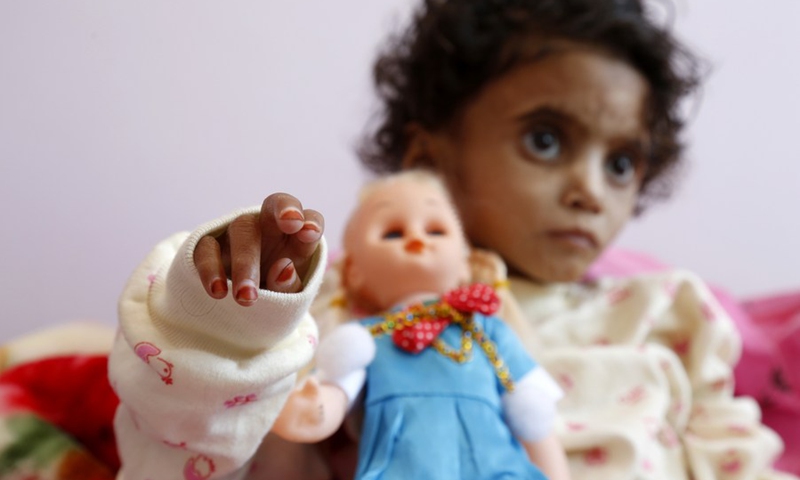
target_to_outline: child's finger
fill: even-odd
[[[272,241],[272,238],[281,236],[285,234],[295,234],[303,228],[305,220],[301,202],[293,196],[285,193],[275,193],[267,197],[262,204],[260,219],[261,223],[262,233],[265,236],[264,241]]]
[[[296,236],[301,243],[306,244],[313,244],[311,250],[302,254],[309,256],[316,247],[316,242],[318,242],[322,236],[324,229],[324,218],[322,214],[315,210],[309,209],[304,209],[303,214],[305,220],[302,228],[297,232]]]
[[[300,201],[291,195],[283,193],[277,193],[267,197],[262,205],[261,213],[259,217],[261,233],[262,270],[267,270],[282,259],[289,259],[298,278],[304,278],[307,272],[309,259],[316,249],[324,228],[324,218],[318,211],[309,209],[303,209]],[[281,285],[274,288],[278,291],[286,291],[287,285]],[[271,282],[274,277],[267,276],[267,281]]]
[[[260,283],[261,237],[259,226],[259,219],[254,215],[242,215],[234,220],[229,226],[227,231],[230,250],[232,287],[235,300],[240,304],[244,306],[252,305],[258,299],[258,290]]]
[[[307,208],[304,212],[304,216],[306,220],[303,227],[298,233],[294,235],[289,243],[289,250],[287,255],[291,257],[295,264],[298,274],[300,278],[305,278],[309,265],[309,261],[317,247],[322,236],[324,228],[324,217],[318,212]]]
[[[220,245],[216,238],[209,236],[204,236],[198,243],[195,248],[193,258],[200,277],[201,282],[208,294],[213,298],[219,299],[224,298],[227,294],[228,289]]]
[[[303,286],[294,264],[289,258],[282,258],[273,263],[269,268],[266,279],[266,288],[273,291],[285,293],[296,293],[302,290]]]

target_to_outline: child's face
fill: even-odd
[[[589,47],[560,42],[556,50],[539,59],[522,64],[486,86],[464,110],[451,128],[426,135],[425,140],[428,157],[446,177],[468,236],[475,245],[498,251],[515,273],[541,281],[577,281],[632,216],[637,199],[648,142],[648,132],[644,121],[648,87],[646,80],[628,64]],[[415,164],[414,158],[406,158],[406,166]]]
[[[440,294],[456,287],[469,278],[468,248],[455,212],[439,186],[415,180],[403,179],[378,187],[367,196],[353,215],[346,229],[344,243],[346,258],[344,270],[346,288],[369,310],[385,310],[418,294]]]

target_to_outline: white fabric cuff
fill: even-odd
[[[350,322],[337,327],[321,341],[316,354],[316,373],[320,381],[337,385],[345,392],[348,398],[348,405],[351,405],[363,386],[366,378],[366,368],[374,358],[376,350],[374,339],[367,329],[358,323]]]
[[[349,411],[365,383],[366,377],[366,369],[360,369],[334,381],[326,380],[324,382],[333,384],[343,390],[347,397],[347,410]]]
[[[506,420],[512,432],[519,441],[537,441],[546,437],[551,433],[556,415],[556,404],[563,396],[563,391],[545,369],[539,366],[535,368],[521,379],[515,383],[514,391],[503,394],[502,401]]]

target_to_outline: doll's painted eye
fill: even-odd
[[[616,184],[621,186],[628,185],[635,177],[638,162],[634,157],[626,153],[617,153],[607,159],[605,165],[605,170],[611,181]]]
[[[396,229],[391,229],[385,232],[382,237],[384,239],[390,240],[391,239],[399,239],[403,237],[403,230],[398,228]]]
[[[554,129],[546,127],[538,127],[525,134],[523,141],[525,148],[538,159],[546,161],[550,161],[555,159],[561,154],[561,141],[559,132]]]

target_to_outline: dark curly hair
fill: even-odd
[[[523,44],[529,38],[549,38],[573,41],[601,48],[626,61],[644,76],[651,86],[647,122],[651,138],[651,147],[639,197],[638,212],[650,201],[668,196],[672,188],[672,179],[685,145],[679,137],[685,122],[679,110],[681,100],[693,92],[700,83],[703,64],[688,49],[678,42],[668,28],[657,25],[640,0],[423,0],[409,27],[399,35],[390,38],[374,65],[374,83],[382,106],[375,129],[364,138],[359,148],[359,155],[363,164],[375,173],[399,171],[409,143],[407,128],[413,122],[430,131],[446,127],[475,96],[483,86],[523,61]]]

